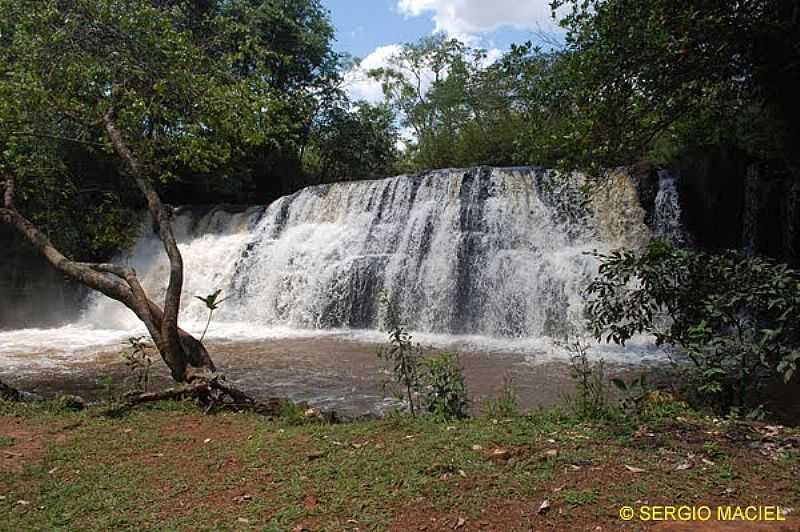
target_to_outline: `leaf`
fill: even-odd
[[[644,469],[627,465],[625,465],[625,467],[629,472],[636,473],[644,473],[647,471]]]

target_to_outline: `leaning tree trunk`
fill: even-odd
[[[130,175],[146,199],[149,211],[170,262],[170,275],[163,308],[149,298],[143,289],[133,269],[124,265],[75,262],[66,258],[39,229],[16,209],[14,201],[15,191],[15,179],[12,175],[5,176],[5,187],[3,206],[0,210],[0,221],[13,227],[21,234],[57,269],[69,278],[124,304],[144,323],[163,360],[169,368],[174,379],[179,382],[191,382],[199,379],[208,380],[214,376],[215,367],[203,344],[178,326],[178,320],[183,282],[183,262],[171,226],[170,215],[161,202],[158,194],[144,175],[140,164],[128,147],[120,131],[116,128],[112,112],[107,112],[103,120],[105,129],[117,154],[124,162]]]

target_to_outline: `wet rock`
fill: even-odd
[[[59,398],[60,402],[65,409],[76,411],[80,411],[85,409],[87,405],[85,400],[79,396],[71,395],[64,395]]]

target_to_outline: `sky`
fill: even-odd
[[[437,32],[442,32],[475,46],[488,49],[490,58],[496,58],[513,43],[537,40],[537,33],[558,31],[552,20],[549,0],[323,0],[323,4],[329,9],[336,32],[335,50],[345,52],[363,60],[360,69],[352,73],[346,89],[354,99],[365,99],[372,102],[381,100],[380,85],[364,75],[367,70],[385,65],[388,58],[399,49],[400,45]]]

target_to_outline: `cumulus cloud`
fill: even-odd
[[[458,38],[469,40],[474,35],[493,31],[503,27],[509,27],[521,30],[528,30],[548,32],[556,30],[556,25],[552,18],[549,0],[398,0],[397,7],[401,13],[411,16],[418,16],[430,12],[436,25],[436,31],[441,31]]]
[[[372,103],[383,102],[383,95],[381,84],[368,76],[368,72],[373,69],[387,66],[389,58],[397,53],[401,50],[401,46],[397,44],[392,44],[383,46],[377,48],[362,60],[359,66],[349,71],[345,76],[345,83],[344,87],[347,93],[352,100],[365,100]]]
[[[363,59],[359,65],[345,74],[344,88],[351,100],[365,100],[371,103],[376,103],[385,101],[380,82],[368,76],[370,70],[390,65],[389,59],[401,51],[402,47],[397,43],[379,47]],[[495,48],[487,50],[485,58],[482,62],[483,66],[488,66],[497,61],[503,54],[502,50]],[[422,92],[427,92],[433,82],[434,77],[432,72],[422,72]]]

